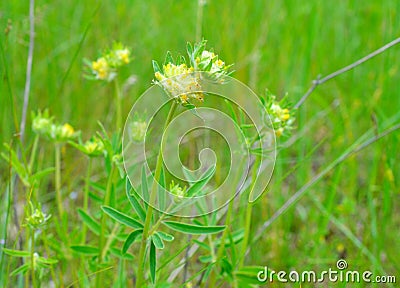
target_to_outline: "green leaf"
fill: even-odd
[[[172,221],[164,221],[163,224],[166,224],[165,225],[173,230],[184,233],[189,234],[211,234],[218,233],[222,231],[227,227],[225,226],[204,226],[189,224]]]
[[[50,258],[38,257],[37,261],[44,264],[52,265],[58,263],[58,260],[56,259]]]
[[[152,59],[153,70],[154,68],[154,73],[159,72],[161,72],[161,70],[157,61],[153,60]]]
[[[198,258],[200,262],[204,263],[208,263],[212,262],[212,256],[210,255],[200,255],[202,256],[198,256],[200,257]]]
[[[115,220],[125,225],[136,229],[137,228],[143,228],[143,224],[136,220],[130,217],[125,214],[120,212],[113,208],[106,206],[101,206],[101,209],[108,215]]]
[[[205,244],[205,243],[200,241],[196,239],[195,239],[192,241],[201,247],[209,251],[211,251],[211,249],[209,245]]]
[[[159,231],[159,232],[156,233],[164,240],[170,242],[174,240],[174,236],[164,232]]]
[[[123,254],[127,253],[127,251],[132,244],[137,238],[137,237],[143,233],[143,229],[139,229],[130,233],[126,239],[123,246],[122,250],[121,250]]]
[[[186,49],[187,47],[187,52],[190,58],[191,55],[192,57],[193,49],[192,44],[189,42],[187,42]]]
[[[164,249],[165,246],[164,245],[163,241],[160,236],[156,233],[155,232],[152,236],[152,240],[154,244],[157,249]]]
[[[82,245],[74,245],[69,247],[76,252],[81,254],[90,255],[97,255],[99,254],[99,250],[97,247]]]
[[[128,187],[128,183],[130,184],[128,177],[126,178],[127,186],[126,193],[130,203],[132,207],[135,211],[141,220],[143,222],[144,222],[146,218],[146,214],[143,208],[140,204],[138,198],[136,197],[137,193],[132,186],[129,185],[130,189]]]
[[[154,241],[151,241],[150,246],[150,253],[149,258],[150,256],[150,273],[153,285],[155,283],[156,279],[156,248],[153,242]]]
[[[111,247],[109,250],[111,254],[112,254],[119,258],[124,259],[130,260],[134,260],[134,256],[133,255],[128,253],[124,253],[119,249]]]
[[[187,191],[187,197],[192,197],[198,194],[201,190],[209,181],[213,176],[214,174],[216,169],[215,165],[214,165],[210,167],[201,177],[202,180],[199,181],[194,183]]]
[[[164,65],[168,65],[166,64],[170,63],[174,64],[174,62],[171,54],[169,50],[166,54],[166,56],[165,60]]]
[[[100,233],[100,224],[95,221],[92,217],[80,208],[78,209],[78,213],[83,222],[87,225],[89,229],[97,235],[101,234]]]
[[[22,265],[16,269],[11,272],[10,275],[10,276],[14,276],[22,273],[24,274],[26,272],[30,269],[30,262],[29,262],[27,263],[26,263]]]
[[[243,240],[244,236],[244,229],[240,229],[232,233],[232,240],[234,244],[236,244]],[[225,239],[225,241],[224,246],[225,246],[229,247],[232,244],[230,239]],[[214,242],[215,246],[219,246],[221,243],[221,239],[218,239]]]
[[[50,167],[36,173],[30,176],[30,181],[32,184],[34,180],[39,180],[44,177],[55,171],[55,169],[54,167]]]
[[[11,164],[19,176],[20,180],[22,181],[25,186],[29,187],[32,184],[28,182],[29,178],[29,174],[27,170],[23,164],[19,159],[16,152],[6,143],[4,143],[4,147],[8,150],[8,153],[1,153],[1,156],[10,164]]]
[[[263,283],[259,281],[257,276],[260,271],[265,271],[265,268],[261,266],[246,266],[242,268],[241,269],[234,272],[235,278],[239,280],[242,285],[247,284],[257,284],[259,285]]]
[[[4,253],[11,256],[18,257],[28,257],[30,256],[30,252],[28,251],[15,250],[11,249],[3,248]]]
[[[181,55],[177,57],[177,61],[176,63],[177,65],[186,64],[186,60],[184,56]]]

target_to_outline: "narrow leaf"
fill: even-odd
[[[5,254],[16,257],[28,257],[30,256],[30,252],[28,251],[15,250],[11,249],[3,248],[3,250],[5,253]]]
[[[73,245],[75,246],[70,246],[71,249],[76,252],[87,255],[98,255],[99,253],[99,249],[97,247],[82,245]]]
[[[47,168],[36,173],[31,176],[30,177],[31,183],[32,181],[33,180],[39,180],[44,177],[55,171],[55,168],[53,167],[49,167],[51,168]]]
[[[189,234],[211,234],[218,233],[222,231],[227,227],[225,226],[204,226],[189,224],[172,221],[167,221],[163,222],[165,225],[173,230],[184,233]]]
[[[79,207],[78,212],[78,213],[83,222],[87,225],[89,229],[97,235],[101,234],[100,233],[100,224],[95,221],[91,216],[81,209]]]
[[[168,65],[166,64],[171,63],[173,64],[174,62],[171,54],[169,50],[166,54],[166,56],[165,60],[164,65]]]
[[[153,242],[154,241],[151,241],[150,248],[150,273],[153,285],[155,283],[156,279],[156,248]]]
[[[143,224],[136,220],[130,217],[125,214],[120,212],[113,208],[106,206],[102,206],[101,209],[108,215],[115,220],[125,225],[136,229],[137,228],[143,228]]]
[[[187,197],[192,197],[198,194],[201,190],[209,181],[211,179],[215,172],[215,165],[212,165],[201,177],[202,180],[201,180],[195,183],[188,189],[187,193]]]
[[[154,71],[154,73],[159,72],[161,72],[161,70],[159,66],[157,61],[153,60],[152,63]]]
[[[30,266],[30,262],[26,263],[22,265],[16,269],[11,272],[10,275],[10,276],[14,276],[22,273],[24,274],[28,269],[29,271]]]
[[[164,240],[170,242],[174,240],[174,236],[164,232],[159,231],[159,232],[156,233]]]
[[[50,258],[38,257],[37,261],[44,264],[48,264],[50,265],[58,263],[58,260],[56,259]]]
[[[115,255],[117,257],[122,258],[120,259],[134,260],[134,256],[132,254],[126,253],[121,253],[123,252],[119,249],[111,247],[109,250],[111,254]]]
[[[122,253],[125,254],[134,241],[138,238],[137,237],[143,233],[143,229],[139,229],[134,231],[129,234],[125,241],[122,249]]]
[[[144,222],[146,218],[146,214],[142,206],[140,205],[139,200],[137,197],[137,193],[134,189],[134,188],[129,185],[130,189],[128,191],[128,183],[130,183],[128,178],[126,178],[127,183],[127,187],[126,191],[127,197],[132,207],[135,211],[141,220],[143,222]]]
[[[154,244],[157,249],[164,249],[165,246],[164,245],[163,241],[160,236],[156,233],[155,232],[152,236],[152,240]]]

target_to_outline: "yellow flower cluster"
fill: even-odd
[[[118,68],[122,66],[130,63],[131,59],[130,54],[131,54],[130,49],[124,46],[120,43],[115,43],[112,48],[104,53],[97,59],[93,61],[89,61],[87,62],[90,69],[90,74],[95,77],[93,78],[98,80],[111,81],[117,76],[117,72]]]
[[[176,98],[180,103],[184,104],[188,103],[189,99],[195,99],[203,102],[204,97],[203,93],[199,91],[201,87],[199,83],[199,77],[194,73],[194,68],[192,67],[188,68],[186,64],[176,65],[172,63],[167,63],[169,64],[163,66],[163,70],[164,74],[162,74],[158,71],[155,73],[155,77],[158,82],[172,97]]]
[[[182,55],[175,63],[170,53],[168,52],[163,66],[161,68],[156,61],[153,61],[155,80],[154,82],[158,84],[182,105],[188,107],[195,107],[191,102],[192,99],[196,100],[203,101],[204,97],[204,93],[201,92],[200,77],[200,72],[208,73],[211,78],[222,82],[224,76],[228,76],[231,72],[227,71],[232,65],[225,65],[225,62],[219,59],[217,55],[212,52],[205,49],[206,45],[206,41],[204,40],[193,45],[188,43],[187,48],[187,52],[189,56],[189,63]]]
[[[228,67],[225,66],[225,62],[220,59],[219,58],[216,54],[210,51],[206,50],[204,50],[200,56],[195,58],[197,67],[201,70],[205,70],[211,61],[211,67],[209,71],[212,74],[218,78],[222,77],[223,75],[227,75],[226,71]]]
[[[288,103],[285,103],[285,100],[281,100],[279,103],[276,99],[276,97],[267,91],[267,96],[261,101],[263,101],[273,128],[277,137],[281,137],[286,131],[293,129],[294,118],[291,114],[290,108]]]
[[[44,136],[49,139],[58,142],[63,142],[71,140],[77,136],[77,134],[72,126],[68,123],[60,124],[54,123],[53,118],[50,118],[46,110],[43,114],[39,111],[36,116],[33,113],[32,127],[33,131],[39,135]]]
[[[83,152],[89,156],[97,156],[102,154],[104,150],[104,145],[102,141],[97,137],[92,137],[90,140],[86,141],[84,145],[83,146]]]
[[[96,76],[97,79],[101,80],[105,80],[109,78],[111,74],[110,72],[111,68],[108,63],[104,57],[101,57],[95,61],[92,62],[92,67],[93,71]]]

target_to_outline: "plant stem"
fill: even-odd
[[[31,152],[31,155],[28,167],[30,173],[32,173],[33,164],[35,160],[36,154],[37,149],[39,140],[39,135],[36,135],[34,141]]]
[[[99,242],[99,249],[98,262],[99,266],[102,263],[103,259],[103,251],[104,247],[106,224],[106,218],[105,213],[102,213],[101,220],[101,231],[99,237],[100,237]],[[115,170],[115,164],[112,164],[112,167],[108,178],[107,183],[106,189],[103,202],[103,205],[109,205],[113,179],[114,174]],[[103,273],[99,273],[97,274],[96,283],[96,287],[100,287],[101,286]]]
[[[198,0],[197,7],[196,32],[196,40],[197,42],[201,41],[202,31],[203,13],[203,6],[205,5],[205,1],[203,0]]]
[[[122,117],[121,98],[121,91],[118,80],[116,77],[114,81],[115,87],[115,96],[116,114],[116,129],[118,133],[122,127]]]
[[[62,285],[59,281],[58,283],[59,279],[56,276],[55,271],[53,265],[50,265],[49,270],[50,268],[51,278],[55,284],[56,287],[62,287]],[[43,241],[44,249],[47,255],[50,255],[50,250],[48,244],[47,235],[48,234],[44,233]]]
[[[254,203],[255,202],[250,202],[248,201],[246,208],[246,215],[245,222],[244,235],[241,252],[242,251],[244,252],[243,253],[239,259],[239,269],[243,266],[247,248],[249,237],[251,224],[252,210]],[[249,192],[250,194],[252,190],[254,185],[257,178],[257,172],[259,164],[260,159],[258,156],[255,160],[253,167],[252,180],[252,182],[249,188]]]
[[[109,236],[105,245],[102,252],[102,258],[104,258],[107,250],[108,250],[111,245],[113,240],[117,233],[118,229],[120,225],[117,223],[116,223],[113,228],[110,235]]]
[[[83,201],[83,209],[85,213],[88,213],[89,192],[90,179],[92,167],[92,159],[93,158],[89,157],[88,162],[87,172],[85,180],[84,200]],[[86,225],[83,225],[82,232],[82,244],[84,244],[86,240],[86,235],[87,229]]]
[[[247,248],[249,237],[251,223],[252,211],[254,201],[253,203],[248,203],[248,205],[246,209],[245,228],[243,241],[242,246],[243,247],[241,251],[243,251],[243,255],[240,257],[239,264],[239,268],[241,268],[243,266],[245,257],[245,253]]]
[[[162,140],[161,138],[160,148],[157,159],[155,171],[154,176],[154,180],[152,186],[148,208],[147,209],[145,222],[143,232],[140,248],[139,255],[139,261],[136,287],[142,287],[144,278],[144,270],[146,243],[149,233],[150,225],[152,217],[153,209],[153,204],[156,198],[156,193],[158,185],[158,181],[161,173],[161,169],[163,164],[162,149]],[[177,107],[177,103],[173,100],[165,123],[163,131],[164,131],[173,118],[173,116]]]
[[[62,215],[63,217],[64,212],[62,204],[61,185],[61,161],[60,144],[56,142],[55,147],[55,182],[56,198],[58,209],[60,220],[61,222],[63,219]]]
[[[213,259],[213,261],[217,262],[221,259],[223,252],[225,248],[225,240],[230,230],[231,218],[233,208],[234,204],[234,199],[232,199],[229,203],[225,221],[226,228],[223,233],[221,239],[219,248],[217,252],[216,259]],[[209,287],[213,287],[215,286],[216,278],[216,274],[214,270],[211,273],[211,278]],[[240,179],[241,174],[239,173],[234,181],[234,185],[238,186]],[[244,163],[245,159],[243,158],[240,162],[238,168],[242,167]],[[239,192],[240,191],[235,191],[235,193]]]
[[[34,253],[35,241],[34,236],[35,238],[35,234],[33,229],[32,228],[30,232],[31,234],[31,245],[30,249],[31,271],[32,275],[31,273],[32,280],[31,278],[33,288],[34,287],[37,287],[36,283],[35,270],[35,264]]]

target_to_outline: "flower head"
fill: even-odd
[[[131,52],[129,48],[125,46],[121,43],[114,43],[111,49],[109,49],[102,53],[96,60],[92,61],[85,60],[89,69],[88,78],[107,81],[109,82],[115,79],[118,73],[118,68],[130,63],[131,59]]]
[[[204,40],[193,45],[188,42],[187,51],[189,58],[189,63],[182,55],[175,63],[169,51],[167,54],[164,64],[161,68],[156,61],[153,61],[154,73],[155,78],[154,82],[159,85],[182,105],[194,107],[191,101],[193,100],[204,101],[204,94],[201,90],[200,77],[200,72],[208,73],[211,77],[220,81],[223,81],[223,77],[232,73],[228,71],[231,65],[225,65],[225,62],[219,59],[217,55],[213,52],[205,50],[206,44]]]
[[[69,123],[61,124],[55,122],[52,117],[50,117],[48,112],[46,109],[44,112],[38,111],[37,114],[32,114],[33,119],[32,122],[32,130],[39,135],[44,137],[50,140],[58,142],[63,142],[74,139],[78,134],[74,129]]]
[[[84,145],[83,146],[83,152],[89,156],[97,156],[101,155],[104,151],[104,146],[103,142],[97,137],[95,136],[90,139],[91,140],[86,141]]]
[[[145,139],[146,134],[147,130],[147,122],[143,120],[136,120],[138,121],[133,121],[130,125],[130,135],[133,140],[137,142],[143,142]]]
[[[64,123],[66,124],[52,124],[51,129],[51,139],[56,141],[59,142],[64,142],[70,140],[71,140],[77,136],[77,134],[74,129],[69,123]]]
[[[52,122],[53,120],[49,116],[48,110],[43,111],[45,112],[38,111],[37,114],[32,113],[32,130],[39,135],[46,136],[50,135]]]
[[[105,57],[101,57],[96,60],[92,62],[92,69],[94,76],[95,74],[96,79],[103,80],[112,80],[113,76],[112,70],[107,61]]]
[[[29,216],[26,218],[27,224],[31,227],[35,229],[37,229],[45,225],[47,221],[51,218],[51,215],[48,215],[42,212],[40,204],[38,208],[34,208],[32,202],[29,202],[31,212]]]
[[[175,184],[174,181],[171,181],[170,185],[169,192],[175,196],[176,196],[176,200],[178,201],[185,197],[186,195],[186,187],[182,188],[179,184]]]
[[[285,98],[280,101],[277,101],[275,96],[268,91],[266,91],[266,95],[261,99],[265,107],[271,122],[269,125],[267,120],[268,127],[272,125],[270,128],[274,129],[276,137],[280,137],[286,134],[293,129],[294,117],[294,113],[290,109],[290,104],[286,102]]]

